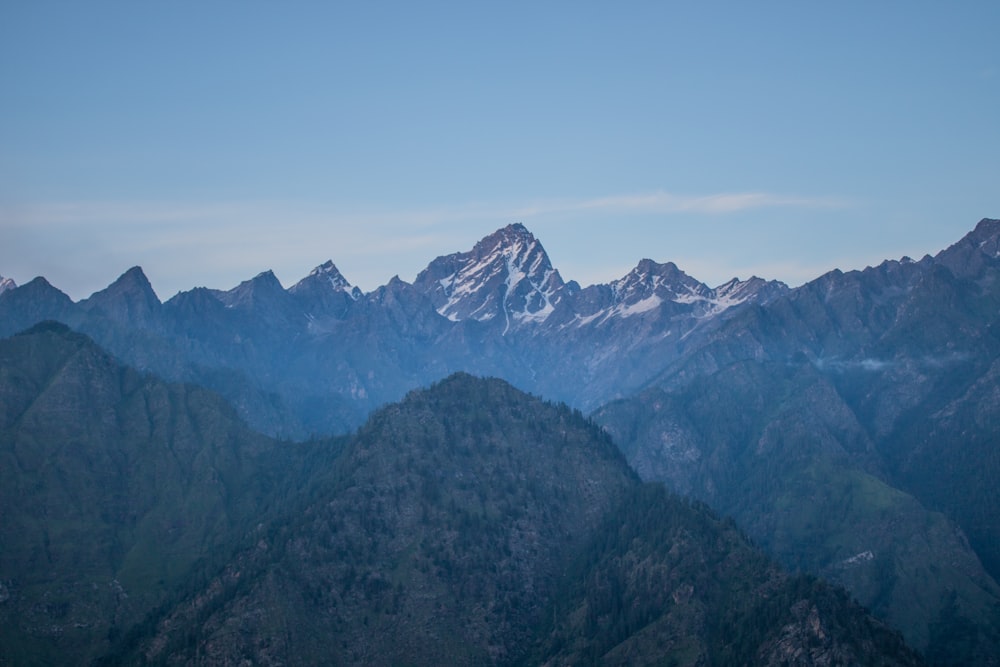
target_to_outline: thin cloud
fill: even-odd
[[[676,213],[681,212],[715,214],[732,213],[761,208],[780,207],[823,208],[839,207],[846,204],[841,200],[828,197],[794,197],[765,193],[722,193],[703,196],[685,196],[658,191],[654,193],[607,197],[582,201],[573,209],[578,210],[590,210],[597,209],[622,212],[637,211],[649,213]]]
[[[521,205],[473,203],[435,207],[348,211],[310,203],[281,201],[185,203],[148,202],[74,202],[46,203],[8,207],[0,213],[0,226],[8,228],[42,225],[104,224],[109,225],[161,225],[166,223],[207,222],[224,225],[242,222],[249,225],[272,224],[312,224],[324,221],[336,223],[384,224],[431,227],[441,223],[480,219],[521,219],[573,212],[600,211],[608,215],[638,213],[688,213],[721,214],[776,207],[829,208],[846,206],[845,200],[831,197],[800,197],[757,192],[743,193],[721,193],[699,196],[682,195],[656,191],[649,193],[626,194],[591,198],[538,200]]]
[[[845,200],[833,197],[799,197],[757,192],[743,193],[719,193],[708,195],[684,195],[655,191],[656,192],[616,195],[593,198],[541,200],[519,207],[497,210],[496,216],[523,219],[578,212],[600,212],[608,216],[636,214],[670,214],[681,213],[704,214],[725,214],[765,208],[790,207],[813,209],[843,207],[849,205]]]

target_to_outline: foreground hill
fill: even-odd
[[[919,662],[897,636],[827,585],[783,574],[728,524],[656,487],[641,485],[607,437],[577,413],[525,395],[503,382],[457,375],[375,413],[291,516],[278,521],[257,544],[241,553],[220,575],[181,604],[146,625],[146,633],[133,636],[114,660],[178,663],[483,665],[488,664],[866,664],[911,665]]]
[[[0,664],[527,664],[576,662],[789,664],[844,661],[858,664],[917,665],[917,660],[896,635],[828,586],[783,574],[745,540],[732,524],[638,480],[608,436],[578,413],[521,393],[505,382],[457,375],[379,411],[347,442],[279,443],[249,431],[218,396],[196,387],[167,384],[119,365],[90,340],[55,323],[0,341],[0,483]]]

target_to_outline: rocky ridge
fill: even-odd
[[[472,250],[435,259],[411,284],[398,279],[367,294],[352,286],[329,260],[286,291],[269,270],[229,290],[195,288],[161,303],[140,268],[134,266],[107,288],[76,304],[46,283],[10,289],[0,297],[0,334],[8,335],[46,318],[63,321],[89,334],[126,361],[171,379],[204,383],[228,397],[255,427],[275,435],[301,437],[313,432],[342,432],[359,424],[370,409],[459,369],[504,377],[526,386],[537,381],[546,395],[585,408],[594,407],[649,378],[651,370],[642,358],[652,352],[667,358],[676,357],[681,340],[699,336],[745,305],[763,303],[788,290],[784,285],[755,278],[744,282],[735,280],[714,290],[681,272],[675,265],[643,260],[631,273],[614,283],[584,288],[563,281],[538,240],[522,225],[514,223],[482,239]],[[583,360],[579,353],[610,337],[619,350],[606,349]]]

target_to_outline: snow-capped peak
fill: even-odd
[[[444,256],[433,261],[417,278],[414,285],[429,296],[440,314],[454,321],[469,319],[484,321],[496,320],[502,322],[504,333],[523,322],[545,320],[554,308],[564,283],[539,242],[523,225],[518,223],[507,226],[480,240],[471,251]]]
[[[706,285],[692,278],[682,271],[673,263],[659,264],[649,259],[643,259],[631,272],[624,277],[610,284],[617,304],[632,305],[639,301],[648,300],[654,297],[660,301],[668,300],[682,303],[709,298],[712,292]]]
[[[734,279],[714,289],[689,276],[671,262],[661,264],[649,259],[643,259],[633,270],[623,277],[608,284],[593,286],[584,290],[576,300],[577,310],[574,322],[579,326],[600,326],[608,322],[649,314],[658,317],[665,307],[673,314],[678,307],[687,309],[690,315],[699,320],[710,318],[745,302],[763,303],[787,291],[788,287],[778,281],[768,281],[754,277],[746,281]]]

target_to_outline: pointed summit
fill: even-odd
[[[414,286],[429,296],[440,314],[454,321],[470,319],[502,323],[504,333],[523,323],[544,321],[553,310],[560,298],[564,283],[539,242],[521,223],[515,223],[507,226],[480,240],[471,251],[439,257],[417,276]]]
[[[244,281],[231,290],[217,293],[218,298],[229,308],[256,306],[264,303],[282,299],[286,294],[278,279],[270,269],[258,274],[254,278]]]
[[[352,286],[336,267],[331,259],[313,269],[308,275],[288,290],[295,295],[310,293],[314,296],[318,296],[323,292],[342,292],[355,301],[362,296],[361,290],[355,286]]]
[[[328,321],[342,319],[363,295],[360,289],[351,285],[332,262],[329,260],[314,269],[305,277],[288,290],[298,303],[310,322],[310,327],[317,332],[325,331]]]
[[[293,327],[302,319],[303,314],[294,296],[284,289],[272,270],[267,270],[225,292],[212,292],[216,299],[224,305],[225,310],[234,321],[241,321],[243,328],[239,335],[245,340],[269,341],[280,340],[292,334]]]
[[[37,277],[23,285],[6,291],[0,294],[0,336],[11,335],[43,320],[57,320],[71,324],[75,324],[76,306],[70,297],[50,284],[44,277]]]
[[[122,293],[131,293],[142,294],[159,302],[158,298],[142,268],[138,266],[134,266],[126,271],[107,288],[94,294],[89,298],[92,299],[99,294]]]
[[[122,324],[131,323],[149,325],[158,315],[161,303],[140,266],[135,266],[126,271],[108,287],[93,294],[79,304],[88,312],[96,313]]]
[[[661,264],[649,259],[644,259],[625,277],[611,283],[616,302],[627,307],[655,306],[664,301],[673,301],[683,303],[706,299],[710,297],[712,291],[707,286],[691,277],[681,270],[672,262]]]
[[[512,223],[498,230],[484,240],[499,236],[508,239],[522,238],[531,241],[536,240],[533,235],[521,222],[516,223]]]

